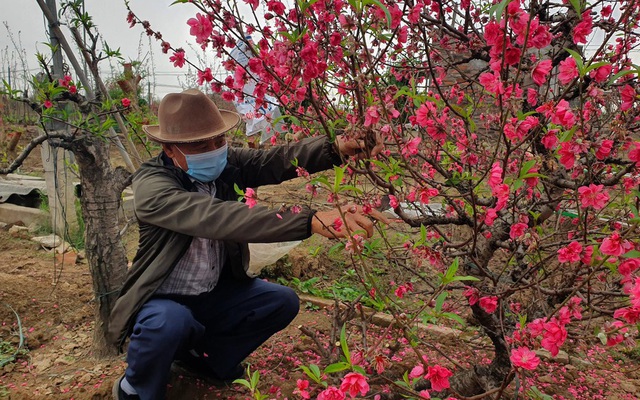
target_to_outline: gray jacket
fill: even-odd
[[[230,268],[237,279],[250,279],[245,272],[249,264],[248,243],[255,242],[263,243],[298,240],[310,237],[311,219],[315,211],[304,209],[301,213],[281,212],[281,218],[276,216],[277,211],[258,205],[250,209],[247,205],[239,201],[234,189],[234,184],[243,189],[278,183],[297,177],[296,169],[291,162],[295,159],[311,173],[328,169],[341,162],[332,145],[325,137],[307,139],[292,145],[275,147],[267,151],[229,148],[227,167],[216,181],[216,199],[198,192],[185,172],[174,166],[164,153],[142,165],[133,177],[134,211],[139,223],[139,247],[118,298],[111,312],[107,336],[107,340],[120,348],[130,333],[137,313],[166,279],[178,261],[187,250],[194,236],[224,241],[227,255],[225,268]]]

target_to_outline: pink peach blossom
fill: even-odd
[[[326,389],[318,394],[317,400],[345,400],[346,397],[344,392],[343,392],[337,388],[332,386],[331,386]]]
[[[561,83],[565,85],[569,83],[579,76],[579,72],[577,66],[576,60],[571,55],[559,63],[558,70],[559,70],[558,79]]]
[[[450,387],[449,378],[454,374],[446,368],[436,365],[432,367],[430,365],[428,368],[428,372],[425,378],[430,380],[433,391],[439,392]]]
[[[539,86],[543,85],[546,81],[549,74],[552,68],[553,68],[551,60],[547,59],[540,62],[536,65],[531,73],[533,81]]]
[[[513,350],[512,349],[510,359],[514,366],[529,370],[535,370],[539,364],[540,360],[535,352],[526,347],[520,347]]]
[[[615,231],[608,237],[603,240],[599,250],[604,254],[614,256],[619,256],[625,253],[634,246],[626,239],[622,239],[617,231]]]
[[[369,385],[365,377],[361,374],[352,372],[347,374],[343,379],[340,388],[341,392],[348,393],[353,399],[359,392],[362,396],[366,395],[369,390]]]
[[[479,304],[482,309],[486,312],[490,314],[494,313],[496,310],[498,306],[498,298],[495,296],[484,296],[486,297],[481,297],[479,300]]]
[[[575,262],[580,261],[581,258],[580,255],[582,251],[582,245],[574,240],[567,246],[559,249],[557,253],[558,253],[558,261],[561,263]]]
[[[212,23],[207,16],[199,13],[197,13],[195,18],[191,18],[186,22],[190,27],[190,35],[195,36],[197,44],[201,44],[205,43],[212,33],[213,29]]]

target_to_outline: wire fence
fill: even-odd
[[[36,122],[38,118],[38,114],[30,108],[30,107],[27,103],[10,99],[7,95],[0,95],[0,121],[6,124],[32,124]]]

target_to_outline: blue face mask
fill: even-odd
[[[184,155],[188,168],[187,173],[195,179],[201,182],[212,182],[218,178],[226,166],[227,162],[228,145],[227,144],[217,149],[208,152],[196,154],[184,154],[180,149],[176,147],[180,153]]]

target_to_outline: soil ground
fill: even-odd
[[[124,356],[97,359],[93,354],[94,304],[88,265],[71,252],[55,255],[29,240],[29,233],[13,234],[6,230],[0,230],[0,366],[0,399],[16,400],[21,399],[110,399],[112,382],[125,370]],[[621,352],[603,348],[595,342],[584,343],[571,343],[568,347],[573,361],[555,359],[511,384],[503,397],[513,399],[516,388],[530,389],[534,385],[553,399],[640,399],[640,369],[638,352]],[[334,346],[335,338],[331,337],[334,316],[332,307],[323,308],[303,300],[301,312],[291,325],[268,341],[247,360],[252,370],[260,373],[259,390],[270,399],[301,398],[293,394],[297,379],[305,379],[300,365],[319,364],[322,368],[337,357],[339,350]],[[379,356],[384,362],[384,372],[376,374],[370,365],[364,364],[371,377],[369,382],[372,389],[366,398],[400,398],[401,391],[392,384],[416,365],[415,356],[396,329],[362,323],[356,318],[347,323],[350,340],[354,342],[352,352],[363,350],[362,343],[367,343],[368,360]],[[441,363],[453,369],[488,363],[492,359],[487,344],[479,340],[471,327],[459,334],[452,335],[435,331],[420,331],[419,338],[425,345],[421,350],[430,362]],[[313,257],[309,255],[316,247],[329,248],[331,243],[314,237],[295,250],[286,265],[287,273],[302,281],[321,276],[325,285],[342,276],[342,269],[323,254]],[[174,375],[168,393],[169,399],[239,399],[252,398],[247,390],[238,385],[218,388],[201,381]],[[293,203],[305,182],[296,181],[279,187],[260,189],[259,197],[270,204]],[[136,234],[134,229],[126,238],[130,259],[135,251]],[[10,363],[3,360],[17,349],[16,360]],[[37,159],[24,167],[37,171]],[[339,378],[328,377],[330,384],[339,384]],[[523,394],[516,398],[535,398],[531,395]]]

